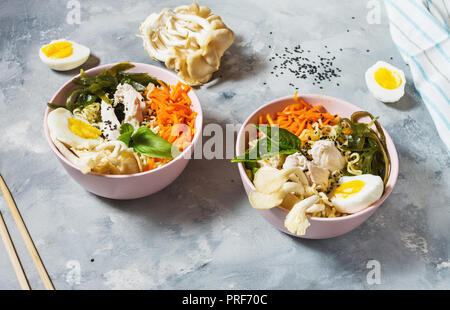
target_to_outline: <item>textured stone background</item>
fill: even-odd
[[[39,61],[39,47],[53,39],[64,37],[89,46],[94,56],[87,66],[127,60],[161,65],[149,59],[137,34],[140,22],[152,12],[185,3],[181,1],[81,1],[81,25],[66,24],[66,1],[22,1],[2,0],[0,6],[0,170],[9,185],[57,289],[121,289],[125,288],[228,289],[328,289],[450,288],[449,157],[423,104],[412,83],[410,72],[392,43],[384,10],[380,26],[366,23],[367,2],[359,0],[331,1],[200,1],[212,8],[236,34],[236,41],[224,57],[222,67],[215,80],[196,91],[203,105],[206,122],[240,123],[256,108],[269,100],[293,93],[289,83],[294,82],[304,93],[323,93],[345,99],[379,116],[396,143],[400,158],[400,176],[392,195],[368,221],[352,232],[335,239],[317,241],[296,239],[278,232],[254,212],[247,201],[236,167],[225,160],[194,160],[171,186],[153,196],[133,201],[115,201],[99,198],[85,191],[69,177],[51,152],[44,138],[42,127],[45,104],[57,89],[78,70],[62,73],[51,71]],[[324,44],[336,55],[336,63],[342,70],[342,77],[319,88],[308,81],[298,82],[287,75],[276,78],[271,75],[270,44],[277,51],[298,45],[325,56]],[[406,71],[408,82],[405,96],[398,104],[386,105],[377,102],[367,91],[364,80],[364,71],[377,60],[386,60]],[[8,224],[34,288],[43,288],[5,205],[0,198],[0,209]],[[4,248],[0,245],[0,289],[20,288]],[[366,281],[366,262],[376,258],[381,264],[381,285],[369,286]],[[79,266],[80,282],[75,276]]]

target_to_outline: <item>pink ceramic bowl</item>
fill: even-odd
[[[68,173],[72,177],[82,186],[88,191],[100,196],[113,199],[133,199],[147,196],[161,190],[170,184],[179,176],[186,166],[190,158],[194,148],[198,144],[201,133],[203,117],[200,103],[193,90],[189,94],[192,104],[192,108],[197,114],[195,125],[196,131],[192,143],[176,158],[167,164],[159,168],[150,171],[128,175],[114,175],[84,174],[74,165],[62,155],[54,145],[50,138],[47,123],[47,117],[51,109],[47,108],[45,113],[44,122],[44,130],[46,138],[51,148]],[[158,67],[141,63],[132,63],[136,66],[127,72],[143,72],[155,77],[169,84],[176,84],[180,79],[173,73]],[[52,98],[51,103],[59,106],[63,106],[67,98],[74,88],[78,88],[70,80],[61,87]],[[107,64],[87,70],[86,75],[95,75],[99,73],[103,70],[111,67],[115,64]]]
[[[397,180],[399,167],[397,151],[391,138],[383,127],[386,138],[387,146],[391,160],[391,171],[389,179],[383,195],[379,200],[366,209],[358,213],[338,218],[328,218],[308,217],[310,224],[304,236],[295,236],[285,229],[284,222],[287,212],[280,208],[275,208],[268,210],[258,210],[259,213],[270,223],[280,230],[288,234],[298,237],[310,239],[322,239],[334,237],[345,234],[357,227],[371,216],[375,211],[391,193]],[[293,97],[289,96],[275,100],[264,105],[247,118],[238,134],[236,148],[236,153],[239,154],[246,148],[247,142],[245,136],[245,127],[250,124],[257,123],[259,116],[269,114],[274,117],[276,113],[282,110],[287,106],[295,102]],[[363,110],[354,105],[339,99],[322,95],[307,94],[300,97],[313,106],[320,104],[324,106],[330,114],[338,114],[342,117],[350,117],[353,112]],[[248,177],[243,164],[239,162],[238,166],[242,181],[247,194],[256,189]]]

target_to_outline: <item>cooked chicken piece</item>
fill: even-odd
[[[325,210],[325,205],[321,203],[317,203],[315,204],[314,204],[306,210],[306,213],[314,213],[321,212]]]
[[[136,130],[139,126],[139,125],[143,120],[143,111],[145,108],[145,103],[143,98],[141,94],[133,88],[130,84],[125,83],[119,85],[114,95],[115,104],[120,103],[124,103],[124,109],[125,117],[123,123],[130,123]]]
[[[309,170],[306,174],[310,179],[312,183],[316,184],[316,185],[321,187],[325,192],[328,188],[329,182],[329,177],[330,173],[328,169],[322,168],[316,165],[312,162],[308,161],[307,165]]]
[[[102,100],[101,105],[101,116],[102,122],[100,126],[102,131],[103,135],[107,141],[116,140],[120,135],[120,123],[117,118],[115,114],[114,109],[112,105]]]
[[[289,155],[286,159],[283,165],[283,169],[288,169],[297,167],[304,171],[308,179],[310,185],[315,184],[320,187],[324,190],[328,189],[329,182],[328,180],[330,173],[328,169],[320,167],[314,163],[310,161],[304,156],[299,153],[294,153],[296,154]]]
[[[296,154],[289,155],[286,159],[283,165],[284,170],[285,169],[290,168],[299,167],[303,170],[305,170],[307,167],[307,162],[308,162],[307,158],[299,153],[294,153]]]
[[[314,164],[321,168],[327,169],[333,172],[333,171],[342,169],[345,165],[345,159],[340,152],[336,147],[332,141],[324,140],[320,140],[315,142],[311,150],[311,154],[313,159]]]

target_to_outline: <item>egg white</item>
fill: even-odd
[[[334,191],[330,200],[335,204],[337,210],[342,213],[352,214],[360,211],[368,207],[375,202],[382,196],[384,188],[384,184],[381,177],[369,174],[365,174],[357,176],[345,176],[340,178],[338,185],[352,181],[357,180],[363,181],[365,185],[363,187],[359,192],[352,194],[345,198],[335,196]]]
[[[399,101],[404,94],[405,84],[406,81],[404,72],[400,69],[393,66],[388,63],[382,61],[378,61],[378,62],[367,70],[365,76],[366,83],[369,90],[376,99],[382,102],[391,103]],[[395,89],[390,90],[382,87],[375,79],[375,75],[376,71],[381,68],[385,68],[400,75],[401,79],[401,84]]]
[[[73,114],[69,111],[63,108],[59,108],[50,112],[47,119],[47,122],[51,137],[75,149],[90,149],[102,143],[103,139],[100,137],[96,139],[86,139],[79,136],[73,133],[69,128],[69,118],[74,118]],[[87,124],[89,124],[83,120],[80,120]]]
[[[40,48],[39,54],[41,61],[52,69],[59,71],[65,71],[73,69],[80,66],[88,60],[90,53],[90,49],[83,45],[77,43],[73,41],[63,39],[59,39],[50,42],[50,43],[45,45]],[[68,42],[72,44],[73,51],[71,55],[65,58],[55,59],[46,56],[42,50],[44,47],[57,42]]]

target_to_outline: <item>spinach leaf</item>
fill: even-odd
[[[166,158],[171,159],[179,155],[179,150],[175,147],[173,147],[171,143],[156,134],[151,131],[148,127],[142,126],[131,136],[131,145],[135,152],[142,154],[149,157],[162,158]]]
[[[259,139],[256,145],[251,149],[243,154],[236,157],[231,162],[255,162],[262,159],[275,156],[280,154],[287,155],[293,154],[300,151],[301,147],[301,141],[296,135],[282,128],[275,128],[264,125],[255,125],[257,129],[261,131],[265,136]]]
[[[277,127],[273,127],[265,125],[255,125],[257,129],[264,133],[266,137],[267,137],[273,142],[278,144],[281,150],[300,150],[301,146],[301,141],[298,136],[283,128]]]
[[[263,158],[271,157],[277,154],[272,152],[272,144],[270,140],[266,137],[262,137],[264,138],[259,139],[255,146],[251,149],[243,154],[234,158],[231,162],[255,162]]]

